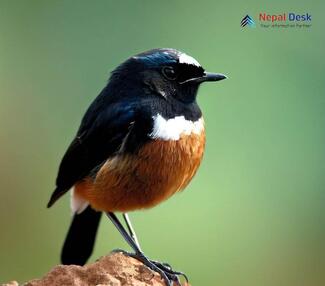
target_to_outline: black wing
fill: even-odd
[[[118,151],[124,139],[130,131],[135,119],[135,108],[131,103],[121,102],[104,102],[103,97],[99,96],[92,104],[89,108],[84,117],[78,132],[65,154],[61,162],[56,182],[57,186],[50,199],[48,206],[49,207],[60,197],[66,192],[78,181],[89,175],[95,168],[99,166]]]

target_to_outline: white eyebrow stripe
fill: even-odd
[[[190,56],[184,53],[182,53],[179,57],[179,63],[183,63],[196,66],[198,67],[202,67],[201,66],[197,60]]]

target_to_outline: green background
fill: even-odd
[[[325,206],[325,150],[324,19],[325,4],[320,1],[266,1],[260,4],[256,1],[103,1],[31,1],[0,0],[0,257],[0,282],[16,279],[21,282],[41,276],[59,261],[59,253],[70,221],[69,198],[68,194],[49,211],[45,206],[53,188],[59,161],[76,131],[84,111],[105,84],[111,70],[129,56],[154,47],[173,47],[184,51],[193,56],[208,70],[228,74],[229,80],[202,86],[198,99],[205,116],[207,132],[206,154],[199,172],[187,190],[154,209],[130,214],[144,249],[150,257],[169,262],[177,269],[185,270],[193,285],[221,285],[306,286],[325,285]],[[295,12],[312,14],[312,27],[308,29],[264,29],[259,27],[258,12],[274,13]],[[101,224],[99,235],[92,261],[116,248],[128,248],[112,225],[105,218]],[[247,13],[256,20],[256,29],[240,28],[240,21]]]

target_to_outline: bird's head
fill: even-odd
[[[188,55],[175,49],[163,48],[146,51],[130,58],[118,67],[112,74],[111,81],[117,81],[122,85],[128,85],[128,89],[132,85],[141,86],[146,90],[168,100],[172,98],[181,101],[185,103],[189,103],[195,100],[198,88],[201,83],[209,81],[217,81],[227,78],[222,74],[212,73],[206,72],[202,66],[195,59]]]

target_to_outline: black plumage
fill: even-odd
[[[179,81],[183,81],[189,78],[202,76],[204,72],[203,68],[177,63],[179,52],[171,49],[158,49],[140,54],[130,58],[113,71],[107,85],[93,102],[86,112],[76,135],[66,152],[61,162],[56,182],[56,187],[47,206],[52,206],[55,202],[59,198],[72,187],[75,183],[92,174],[110,157],[117,153],[126,135],[131,132],[125,145],[125,152],[133,152],[149,139],[148,135],[152,128],[152,117],[159,113],[165,118],[172,118],[176,116],[183,116],[187,119],[194,121],[201,117],[202,113],[195,99],[199,84],[190,84],[182,86],[169,84],[169,81],[162,76],[162,68],[170,64],[179,72]]]
[[[81,214],[75,214],[73,218],[67,235],[62,249],[61,256],[61,260],[63,264],[72,264],[81,265],[85,264],[92,252],[95,241],[97,231],[101,216],[101,212],[97,212],[88,206]]]
[[[131,57],[113,71],[107,85],[89,107],[82,120],[78,131],[62,159],[56,181],[56,188],[51,197],[47,207],[50,207],[64,194],[74,186],[89,179],[94,180],[98,172],[107,161],[119,154],[131,154],[136,156],[144,146],[148,146],[148,142],[154,140],[150,135],[153,131],[154,121],[154,116],[160,115],[166,120],[180,116],[189,121],[195,122],[203,116],[196,100],[196,96],[200,83],[207,81],[216,81],[226,78],[222,75],[206,73],[202,67],[192,58],[174,49],[154,49]],[[74,215],[62,252],[61,259],[64,264],[84,264],[90,255],[92,251],[101,214],[88,206],[83,212]],[[182,54],[190,62],[179,61]],[[200,140],[205,140],[203,135]]]

